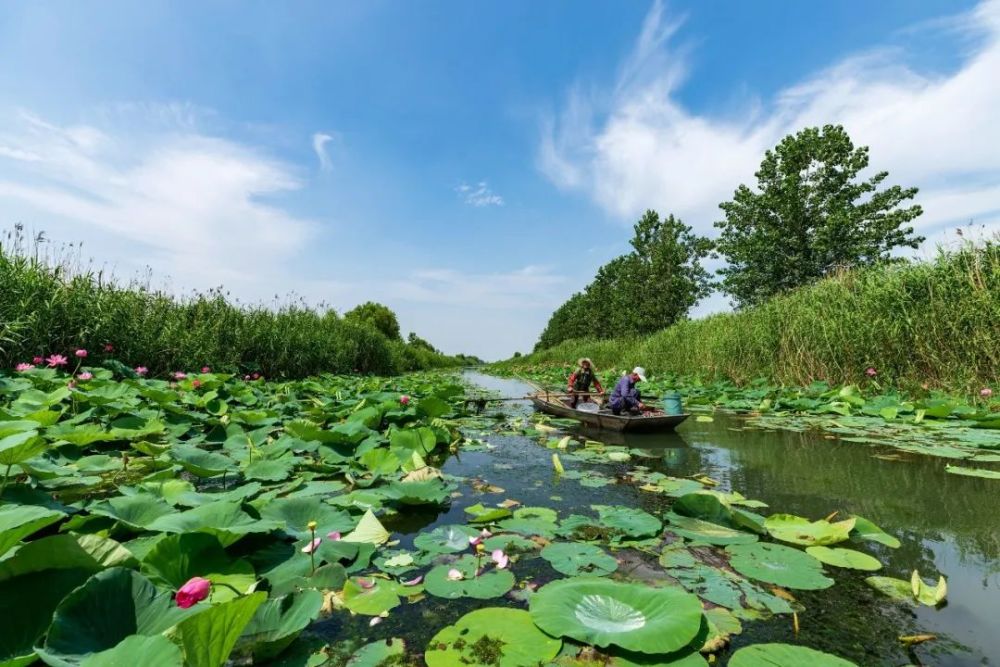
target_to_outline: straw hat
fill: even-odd
[[[582,367],[585,362],[590,366],[591,370],[596,372],[596,368],[594,366],[593,362],[588,358],[584,357],[579,359],[577,364],[578,368]]]

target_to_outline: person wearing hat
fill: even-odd
[[[641,394],[635,385],[646,380],[644,368],[636,366],[631,373],[623,376],[616,385],[611,395],[609,402],[613,414],[620,415],[623,411],[632,414],[637,414],[647,408],[641,401]]]
[[[579,358],[577,369],[569,376],[568,383],[568,392],[571,396],[570,401],[570,406],[576,408],[579,402],[580,398],[579,394],[590,394],[592,383],[599,394],[604,392],[596,373],[593,364],[589,358]],[[585,396],[584,400],[590,401],[590,396]]]

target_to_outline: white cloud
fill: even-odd
[[[466,183],[463,183],[454,189],[461,196],[465,203],[478,207],[493,206],[504,206],[504,201],[503,197],[493,192],[485,181],[482,181],[473,186]]]
[[[764,152],[784,136],[809,125],[842,123],[858,145],[870,145],[873,168],[890,171],[890,182],[921,188],[917,200],[926,211],[916,224],[929,238],[946,226],[995,217],[1000,210],[1000,123],[995,122],[1000,97],[1000,0],[988,0],[969,13],[920,26],[921,31],[960,32],[967,45],[960,66],[948,73],[920,72],[909,65],[904,51],[885,48],[853,55],[783,90],[769,102],[752,101],[746,108],[718,116],[696,114],[679,103],[676,93],[690,70],[684,51],[669,44],[679,25],[668,20],[659,1],[651,9],[632,52],[606,92],[585,93],[579,83],[571,89],[559,116],[545,120],[537,157],[539,168],[559,187],[587,192],[609,213],[629,223],[647,207],[676,213],[702,233],[712,233],[712,223],[720,217],[717,204],[730,198],[737,184],[750,182]]]
[[[320,132],[313,134],[312,141],[313,148],[317,156],[322,170],[327,171],[332,170],[332,162],[326,148],[327,144],[335,139],[332,135]]]
[[[248,266],[259,272],[275,267],[299,250],[312,232],[313,224],[259,199],[263,196],[279,195],[302,187],[289,166],[238,143],[185,130],[144,135],[120,135],[111,130],[86,125],[59,126],[22,112],[20,120],[0,135],[0,198],[35,211],[32,222],[46,228],[57,219],[76,232],[68,240],[92,237],[88,229],[132,244],[131,258],[167,273],[197,275],[201,286],[211,281],[245,280]]]

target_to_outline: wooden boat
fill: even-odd
[[[656,412],[642,415],[615,415],[609,411],[590,411],[574,409],[564,402],[561,395],[540,391],[531,395],[530,398],[536,409],[555,416],[574,419],[593,427],[612,431],[638,433],[669,432],[688,418],[689,414],[671,415]]]

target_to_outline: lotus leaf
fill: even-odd
[[[679,515],[694,518],[729,527],[735,527],[732,523],[733,516],[731,509],[716,496],[708,492],[697,492],[683,495],[675,500],[670,510]]]
[[[477,575],[481,563],[473,555],[465,555],[453,563],[446,563],[432,568],[425,577],[424,585],[427,592],[438,597],[453,599],[468,597],[478,599],[488,599],[501,596],[511,589],[516,581],[510,570],[494,568],[488,559],[483,563],[485,571]],[[454,569],[462,575],[460,579],[453,578],[449,575]]]
[[[911,582],[891,577],[879,576],[866,577],[865,581],[868,585],[896,601],[907,602],[914,602]]]
[[[895,537],[887,533],[868,519],[856,515],[852,517],[855,521],[855,525],[850,534],[852,538],[877,542],[882,544],[891,548],[898,548],[900,544],[899,540]]]
[[[404,655],[406,647],[405,642],[397,637],[378,641],[366,645],[357,651],[346,663],[346,667],[381,667],[394,664]]]
[[[386,497],[403,505],[447,505],[450,501],[450,489],[445,483],[438,479],[431,479],[422,481],[394,482],[386,489]]]
[[[0,562],[0,582],[26,574],[51,570],[81,570],[91,574],[110,567],[136,565],[136,560],[132,553],[116,541],[96,535],[71,535],[63,534],[43,537],[24,544],[12,555]]]
[[[549,539],[555,536],[559,528],[556,524],[541,518],[519,518],[515,517],[500,521],[497,526],[502,530],[529,536],[539,536]]]
[[[9,466],[17,464],[32,458],[45,451],[47,444],[43,438],[39,437],[37,430],[16,431],[5,437],[0,437],[0,466]],[[37,422],[30,421],[26,422],[12,422],[19,424],[31,424],[38,426]]]
[[[480,503],[466,507],[464,511],[471,516],[469,523],[481,523],[479,524],[493,523],[509,517],[513,514],[509,509],[501,508],[490,508],[486,507]]]
[[[578,641],[602,647],[613,645],[629,650],[655,654],[674,652],[687,646],[698,636],[704,622],[700,600],[678,588],[652,588],[640,585],[619,583],[598,577],[576,577],[548,583],[531,598],[530,609],[532,619],[538,627],[550,635],[569,637]]]
[[[4,554],[22,539],[62,519],[66,515],[61,511],[33,505],[5,505],[0,507],[0,557]]]
[[[260,510],[261,518],[271,520],[281,525],[286,533],[299,540],[309,538],[312,533],[307,527],[312,520],[317,523],[315,535],[324,536],[331,532],[345,532],[354,528],[354,520],[345,512],[337,510],[325,503],[317,496],[277,498],[265,504]]]
[[[219,453],[206,451],[192,445],[176,445],[170,449],[170,456],[189,472],[200,477],[213,477],[236,469],[236,463],[227,456]]]
[[[134,635],[126,638],[113,648],[90,655],[81,663],[79,667],[119,667],[135,665],[145,667],[182,667],[184,663],[183,656],[179,647],[164,636],[160,635],[145,636],[139,635]]]
[[[805,548],[806,553],[823,563],[838,567],[868,571],[877,571],[883,566],[876,558],[862,552],[844,548],[834,548],[819,546]]]
[[[156,543],[143,558],[141,570],[153,583],[171,589],[178,589],[194,576],[205,578],[213,583],[211,602],[221,602],[247,592],[255,585],[256,579],[253,566],[245,560],[235,560],[228,556],[215,536],[205,533],[169,534]]]
[[[244,471],[244,476],[248,479],[276,482],[285,480],[290,476],[295,466],[295,462],[291,457],[274,460],[258,460],[249,464]]]
[[[371,510],[367,510],[351,533],[343,537],[343,541],[379,545],[388,541],[390,534],[384,527]]]
[[[674,533],[691,541],[717,545],[747,544],[754,543],[758,539],[756,535],[698,519],[678,515],[671,512],[667,514],[666,518],[669,523],[669,530]]]
[[[852,518],[836,522],[830,522],[826,520],[810,521],[805,518],[787,514],[773,514],[765,520],[765,528],[775,538],[782,541],[805,546],[823,546],[846,541],[854,528],[856,521]]]
[[[428,667],[531,667],[548,662],[558,654],[562,644],[561,640],[547,635],[538,629],[532,621],[532,615],[525,611],[506,608],[485,608],[473,611],[462,617],[453,625],[445,627],[432,638],[426,649],[425,658]]]
[[[806,647],[776,643],[750,645],[735,652],[728,663],[728,667],[802,667],[807,665],[811,667],[858,667],[854,663],[835,656]]]
[[[688,591],[709,602],[731,610],[740,618],[754,619],[775,614],[792,613],[793,609],[787,601],[763,590],[753,583],[734,573],[724,569],[712,567],[697,561],[693,566],[669,569],[668,573],[677,580]]]
[[[138,495],[113,497],[104,502],[93,505],[89,509],[91,514],[109,517],[116,520],[134,530],[140,531],[144,530],[158,518],[175,513],[175,509],[161,499],[149,494],[136,494]]]
[[[250,648],[253,652],[256,660],[266,659],[278,654],[290,643],[319,615],[323,602],[323,594],[316,590],[305,590],[300,593],[268,599],[258,607],[253,617],[244,630],[239,640],[240,646]]]
[[[604,526],[618,532],[622,535],[637,538],[654,536],[661,530],[662,524],[660,520],[648,513],[637,509],[617,506],[591,505],[592,509],[598,512],[600,523]]]
[[[928,606],[935,606],[943,602],[947,595],[947,582],[943,576],[939,576],[939,580],[935,586],[928,586],[920,576],[918,571],[914,570],[911,577],[911,591],[916,600],[922,604]]]
[[[248,534],[270,532],[283,526],[276,521],[255,519],[245,512],[239,502],[217,501],[183,512],[166,515],[158,518],[147,526],[147,530],[171,533],[206,532],[215,535],[224,547],[230,546]]]
[[[414,546],[427,552],[440,554],[461,552],[469,549],[470,545],[469,539],[479,535],[479,530],[466,525],[445,525],[436,528],[429,532],[419,534],[414,540]]]
[[[378,616],[396,607],[401,603],[395,587],[387,580],[376,578],[352,578],[345,583],[342,595],[346,607],[354,613],[363,615]]]
[[[491,552],[497,549],[500,549],[506,552],[528,552],[533,551],[542,547],[539,543],[516,534],[498,534],[484,540],[483,544],[487,551]]]
[[[212,605],[198,614],[181,622],[178,626],[178,634],[187,667],[219,667],[226,663],[239,638],[267,597],[266,593],[258,592],[220,604]]]
[[[978,468],[969,468],[965,467],[949,465],[945,467],[946,472],[959,475],[983,478],[988,479],[1000,479],[1000,471]]]
[[[726,548],[731,557],[730,564],[739,573],[751,578],[789,588],[807,590],[825,589],[833,585],[834,581],[824,575],[819,561],[813,557],[796,549],[776,544],[756,543],[741,545],[731,545]]]
[[[545,547],[540,554],[557,571],[568,576],[575,576],[583,574],[590,574],[601,576],[614,572],[618,566],[617,560],[598,547],[592,545],[580,543],[552,543]]]

